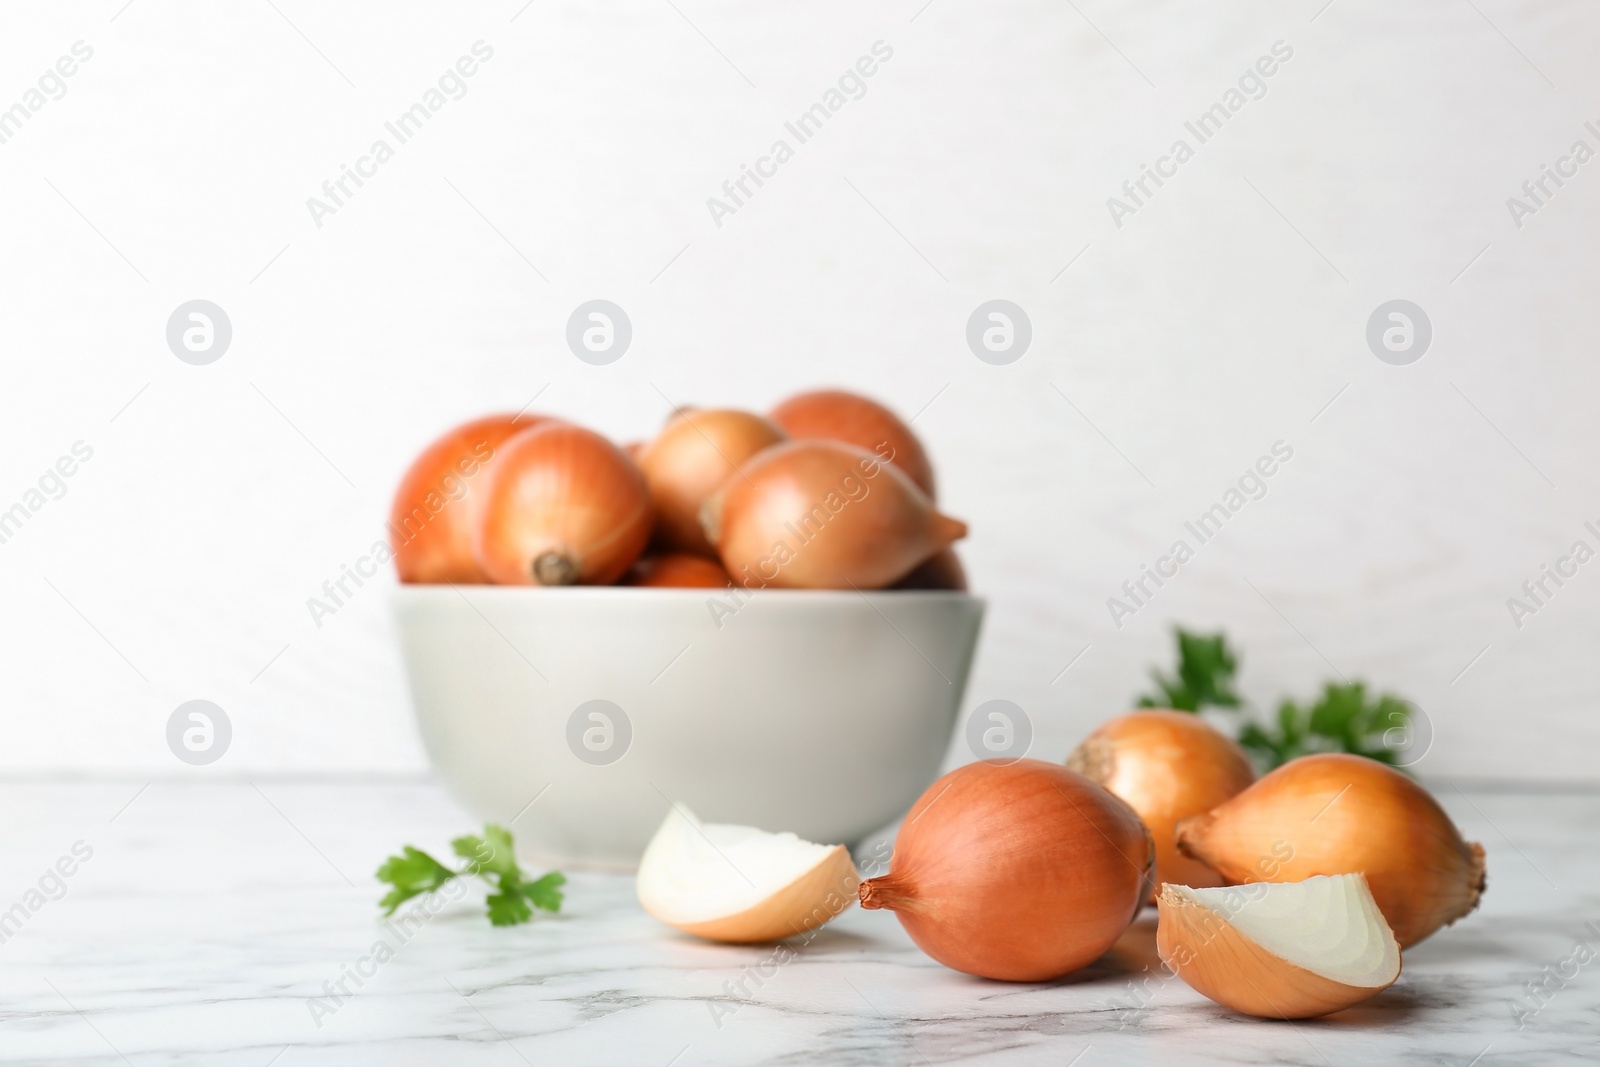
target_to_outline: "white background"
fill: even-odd
[[[963,555],[991,611],[967,705],[1006,696],[1034,717],[1037,755],[1056,758],[1142,687],[1147,664],[1168,661],[1171,622],[1226,628],[1245,653],[1245,688],[1260,705],[1342,672],[1414,698],[1435,723],[1427,775],[1595,779],[1600,562],[1590,564],[1519,630],[1505,601],[1599,520],[1595,341],[1600,162],[1592,162],[1519,230],[1505,201],[1600,119],[1599,12],[1578,0],[1238,3],[716,2],[417,4],[9,4],[0,18],[0,108],[14,104],[79,39],[95,56],[0,151],[0,508],[11,506],[80,438],[95,456],[0,552],[1,769],[192,774],[168,753],[162,729],[177,703],[202,696],[229,710],[236,737],[214,773],[422,770],[382,578],[317,629],[305,601],[380,536],[391,489],[414,451],[456,420],[529,403],[625,439],[648,435],[675,402],[764,408],[794,390],[835,383],[875,394],[911,416],[938,463],[945,509],[972,524]],[[1295,457],[1150,605],[1118,630],[1105,603],[1280,438]],[[895,56],[745,208],[715,227],[704,203],[880,39]],[[1281,39],[1295,55],[1147,206],[1117,229],[1105,203]],[[305,205],[480,38],[495,56],[343,209],[316,228]],[[567,314],[594,296],[617,301],[633,318],[634,347],[614,366],[587,366],[564,348]],[[1015,300],[1032,316],[1034,346],[1013,366],[983,365],[964,344],[967,315],[990,298]],[[1368,314],[1392,297],[1417,301],[1433,319],[1434,345],[1414,366],[1383,365],[1363,341]],[[176,305],[199,296],[227,309],[235,339],[215,365],[187,366],[165,347],[165,322]]]

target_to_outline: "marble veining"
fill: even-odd
[[[563,913],[511,930],[488,926],[477,887],[409,928],[379,921],[373,869],[404,842],[439,852],[472,821],[428,780],[241,781],[212,778],[186,781],[120,781],[0,783],[0,804],[9,815],[0,843],[0,971],[0,1061],[10,1064],[228,1065],[610,1063],[689,1067],[700,1064],[1342,1064],[1556,1064],[1600,1061],[1600,861],[1592,851],[1600,794],[1434,787],[1465,832],[1488,848],[1490,885],[1481,911],[1407,952],[1401,982],[1371,1003],[1320,1022],[1270,1023],[1233,1016],[1157,971],[1149,913],[1094,967],[1057,983],[1009,986],[951,973],[919,952],[888,913],[853,910],[803,945],[736,947],[702,944],[652,922],[635,904],[630,877],[573,870]],[[39,880],[76,845],[92,853],[67,878]]]

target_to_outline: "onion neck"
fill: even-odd
[[[868,910],[884,909],[894,911],[906,910],[915,897],[910,888],[891,873],[880,877],[862,881],[857,889],[861,907]]]
[[[1470,913],[1478,907],[1482,894],[1486,887],[1486,863],[1485,852],[1481,844],[1474,842],[1467,842],[1467,848],[1469,855],[1469,868],[1466,899],[1459,913],[1446,919],[1447,925]]]
[[[1222,869],[1221,859],[1209,856],[1206,846],[1207,837],[1212,824],[1215,820],[1215,814],[1210,812],[1179,820],[1176,825],[1176,838],[1175,842],[1178,852],[1184,856],[1201,862],[1227,876],[1229,872]]]
[[[932,517],[932,525],[935,539],[942,547],[967,536],[968,530],[966,523],[942,514],[935,511]]]
[[[533,560],[531,566],[531,573],[538,584],[548,586],[561,586],[574,584],[579,576],[579,568],[570,555],[560,550],[552,550],[542,553]]]
[[[1115,761],[1114,750],[1110,742],[1102,738],[1090,737],[1069,755],[1066,765],[1069,769],[1103,785],[1111,776]]]

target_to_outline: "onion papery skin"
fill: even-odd
[[[932,500],[937,500],[934,470],[923,446],[909,426],[889,409],[868,398],[840,390],[822,390],[795,395],[774,408],[770,417],[794,439],[828,439],[856,445],[895,464]]]
[[[489,467],[507,438],[546,421],[545,416],[507,414],[478,418],[456,427],[429,444],[410,464],[395,492],[390,512],[389,537],[399,581],[407,583],[480,584],[490,581],[474,555],[473,540],[481,515]]]
[[[746,464],[708,501],[701,520],[726,569],[738,584],[757,587],[840,589],[874,589],[887,587],[966,532],[965,524],[938,513],[928,498],[904,473],[863,449],[833,440],[791,441],[763,451]]]
[[[701,556],[685,553],[668,553],[644,556],[635,563],[626,576],[623,584],[636,587],[709,588],[725,588],[731,586],[731,580],[719,563]]]
[[[848,850],[842,845],[835,847],[822,862],[802,877],[751,908],[731,915],[703,921],[679,924],[678,929],[704,939],[730,943],[757,943],[781,940],[801,934],[825,924],[844,910],[858,891],[859,879]]]
[[[642,472],[619,448],[592,431],[563,423],[550,423],[522,432],[507,441],[491,472],[473,550],[485,573],[497,583],[533,585],[610,584],[622,576],[642,552],[652,529],[653,513]]]
[[[1319,975],[1276,956],[1239,932],[1220,913],[1163,888],[1158,897],[1157,950],[1164,964],[1203,996],[1235,1011],[1262,1018],[1297,1019],[1321,1017],[1367,1001],[1393,984],[1400,974],[1382,986],[1354,986]]]
[[[996,980],[1044,981],[1079,970],[1106,952],[1128,927],[1148,895],[1155,854],[1150,836],[1131,808],[1103,788],[1060,765],[1032,759],[984,761],[963,766],[934,782],[909,812],[899,832],[888,874],[861,883],[862,907],[893,909],[908,934],[929,956],[958,971]]]
[[[891,587],[898,590],[967,591],[968,583],[964,567],[953,549],[946,547],[925,560]]]
[[[1255,772],[1242,748],[1193,713],[1161,709],[1131,711],[1100,726],[1068,758],[1066,766],[1091,778],[1131,805],[1150,831],[1156,846],[1157,864],[1156,883],[1172,882],[1193,887],[1213,887],[1227,884],[1217,871],[1177,851],[1176,824],[1183,819],[1208,812],[1254,783]]]
[[[655,537],[659,545],[667,550],[691,552],[709,556],[716,554],[700,526],[699,513],[706,498],[732,477],[737,467],[756,454],[786,439],[785,432],[769,419],[742,411],[681,409],[670,418],[660,434],[635,456],[645,476],[657,517]]]
[[[1364,873],[1374,898],[1402,948],[1411,946],[1476,909],[1486,883],[1483,846],[1466,842],[1436,800],[1408,776],[1374,760],[1347,754],[1318,754],[1295,758],[1211,812],[1181,821],[1178,827],[1178,848],[1235,883],[1300,881],[1314,875]]]
[[[864,448],[899,467],[932,502],[939,498],[927,452],[905,421],[876,401],[841,389],[820,389],[791,397],[772,409],[771,419],[796,441],[819,438]]]
[[[744,943],[778,940],[814,929],[832,919],[856,900],[859,876],[844,845],[824,845],[802,840],[792,833],[768,832],[744,825],[703,823],[681,805],[675,804],[641,856],[635,886],[637,898],[647,914],[676,929],[711,940]]]

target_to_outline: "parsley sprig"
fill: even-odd
[[[1347,683],[1325,683],[1320,697],[1307,708],[1285,698],[1278,707],[1276,730],[1270,730],[1254,722],[1243,725],[1238,740],[1271,768],[1303,754],[1322,752],[1348,752],[1398,767],[1396,751],[1387,744],[1390,737],[1407,735],[1410,713],[1406,703],[1388,693],[1369,697],[1363,681]]]
[[[1275,720],[1263,722],[1250,717],[1241,722],[1237,741],[1267,770],[1300,756],[1325,752],[1346,752],[1398,766],[1396,750],[1388,744],[1392,737],[1409,737],[1410,712],[1407,703],[1392,694],[1369,694],[1364,682],[1325,683],[1319,697],[1307,707],[1287,698],[1280,702]],[[1234,685],[1240,657],[1228,646],[1225,634],[1195,634],[1180,627],[1175,630],[1178,658],[1175,674],[1151,670],[1157,692],[1138,697],[1139,707],[1160,707],[1197,712],[1209,707],[1248,713]]]
[[[1154,669],[1150,672],[1160,694],[1155,696],[1148,695],[1138,698],[1138,707],[1154,707],[1197,712],[1207,706],[1235,709],[1243,705],[1234,687],[1237,659],[1229,647],[1225,634],[1204,635],[1177,628],[1175,632],[1178,648],[1178,663],[1175,677]]]
[[[529,922],[535,908],[557,913],[564,899],[559,887],[567,881],[560,872],[550,872],[535,880],[527,881],[516,861],[512,836],[505,828],[486,824],[483,834],[458,837],[450,842],[454,854],[466,861],[461,869],[450,868],[425,852],[407,844],[400,855],[389,856],[376,872],[376,878],[392,887],[378,903],[387,917],[408,899],[436,891],[452,879],[465,874],[476,875],[496,890],[487,897],[487,915],[492,925],[507,926]]]

